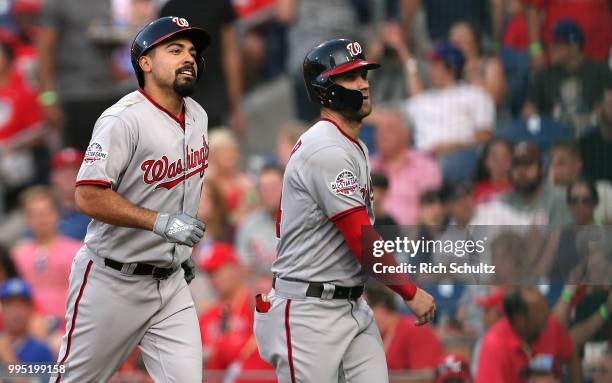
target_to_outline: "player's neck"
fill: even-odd
[[[149,97],[166,110],[179,118],[183,109],[183,104],[184,102],[182,97],[172,90],[165,90],[159,87],[154,84],[145,84],[144,91]]]
[[[357,140],[363,123],[357,121],[348,119],[338,112],[334,110],[323,108],[321,111],[321,118],[332,120],[343,132],[353,139]]]

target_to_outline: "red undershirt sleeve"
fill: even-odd
[[[366,211],[365,206],[361,208],[353,209],[345,214],[340,214],[332,219],[334,223],[343,236],[347,244],[352,251],[356,259],[364,268],[368,274],[386,285],[401,296],[405,300],[411,300],[416,293],[417,289],[416,285],[412,283],[408,276],[400,273],[391,275],[385,275],[374,273],[371,267],[367,265],[370,260],[363,260],[363,254],[373,254],[374,241],[380,239],[380,235],[363,237],[363,232],[362,227],[365,226],[372,228],[368,232],[376,233],[373,229]],[[383,256],[377,259],[382,265],[393,266],[398,265],[392,254],[386,252]],[[365,249],[361,248],[365,245]]]

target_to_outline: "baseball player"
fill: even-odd
[[[362,227],[371,228],[374,218],[368,155],[367,147],[358,139],[362,119],[371,113],[371,103],[367,78],[368,70],[379,68],[378,64],[367,61],[358,42],[344,39],[326,41],[308,53],[303,65],[304,77],[310,99],[321,107],[321,120],[299,138],[285,171],[280,209],[277,215],[278,256],[272,267],[274,275],[273,288],[267,296],[258,295],[254,323],[254,330],[261,357],[274,366],[280,383],[345,381],[355,383],[388,382],[388,376],[383,344],[371,310],[361,296],[369,267],[363,266],[362,249],[371,247],[373,238],[362,236]],[[435,309],[432,297],[414,285],[403,273],[390,287],[401,296],[422,325],[432,319]],[[380,259],[384,264],[395,264],[392,254],[386,254]]]
[[[141,88],[125,96],[101,115],[95,125],[90,143],[77,177],[76,203],[79,210],[92,217],[84,244],[77,254],[72,264],[66,314],[67,324],[58,359],[67,371],[52,378],[51,382],[106,382],[135,347],[139,346],[148,372],[155,382],[202,382],[202,347],[195,307],[187,284],[193,277],[192,247],[203,237],[204,224],[195,218],[205,172],[208,165],[207,116],[203,108],[189,97],[203,69],[203,52],[210,40],[207,31],[191,27],[184,18],[166,17],[152,22],[137,34],[131,48],[131,59]]]

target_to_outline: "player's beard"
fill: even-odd
[[[182,68],[177,71],[172,85],[175,92],[182,97],[186,97],[190,96],[194,93],[196,81],[196,77],[188,77],[180,76],[179,73],[186,68]]]
[[[173,83],[173,87],[174,91],[182,97],[186,97],[190,96],[194,93],[195,87],[195,79],[185,80],[180,82],[178,76]]]

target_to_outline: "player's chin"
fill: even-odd
[[[187,97],[192,95],[195,89],[195,82],[196,84],[195,78],[188,77],[184,79],[177,78],[173,84],[173,88],[176,93],[183,97]]]
[[[372,111],[372,106],[370,102],[368,101],[369,102],[364,102],[358,113],[361,119],[362,119],[370,115]]]

